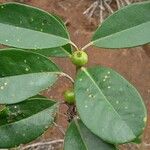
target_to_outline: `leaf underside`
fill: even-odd
[[[30,50],[30,51],[41,54],[47,57],[70,57],[72,53],[72,48],[70,44],[67,44],[67,45],[60,47],[50,48],[46,49],[42,49]]]

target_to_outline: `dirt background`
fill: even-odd
[[[87,48],[87,53],[89,54],[89,58],[88,67],[96,65],[102,66],[106,66],[112,68],[117,71],[133,84],[138,90],[141,94],[144,100],[148,110],[148,116],[150,115],[150,48],[147,44],[147,46],[129,49],[117,50],[115,51],[97,48],[91,47]],[[23,2],[27,4],[41,8],[49,12],[52,12],[62,17],[66,24],[70,32],[72,41],[81,48],[88,43],[93,33],[97,27],[99,23],[99,16],[96,11],[89,20],[83,13],[93,2],[95,0],[23,0],[19,2]],[[67,106],[63,105],[60,108],[60,112],[54,128],[53,129],[49,129],[39,140],[51,139],[49,140],[62,139],[64,136],[62,130],[66,130],[67,125],[68,125],[66,116],[63,114],[67,111]],[[56,99],[60,101],[63,101],[62,93],[68,88],[72,86],[70,82],[66,79],[60,79],[55,87],[44,92],[44,94],[50,98]],[[71,63],[69,59],[56,58],[58,59],[53,59],[65,70],[63,71],[67,73],[74,78],[75,71],[75,67]],[[148,117],[148,122],[143,139],[143,143],[150,143],[150,121]],[[128,145],[120,150],[138,150],[138,147]],[[0,0],[0,3],[8,2],[8,0]],[[149,144],[144,150],[150,150]],[[58,144],[55,146],[59,147],[62,146]],[[55,148],[55,150],[61,148]],[[51,149],[49,148],[43,148],[46,149]]]

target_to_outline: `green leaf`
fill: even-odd
[[[116,150],[116,147],[113,145],[107,143],[103,141],[98,137],[95,135],[88,129],[86,127],[82,122],[81,120],[75,120],[73,121],[72,121],[67,131],[65,138],[64,146],[64,150]]]
[[[41,55],[34,53],[21,50],[9,49],[5,49],[7,50],[1,50],[0,53],[0,100],[0,104],[7,104],[16,103],[28,98],[37,94],[41,91],[51,86],[55,83],[57,79],[59,74],[61,73],[57,66],[50,60],[47,58]]]
[[[77,109],[83,123],[94,133],[100,137],[105,141],[116,144],[126,143],[127,142],[132,141],[142,133],[145,127],[147,118],[146,109],[141,97],[135,88],[126,80],[120,75],[111,69],[103,67],[96,67],[88,69],[83,68],[77,75],[75,83],[75,92]]]
[[[69,36],[69,35],[66,25],[65,25],[63,20],[57,15],[56,14],[52,14],[62,25],[68,34],[68,38]]]
[[[58,20],[52,15],[42,10],[29,6],[17,3],[8,3],[6,4],[1,4],[0,7],[0,33],[1,37],[0,38],[0,43],[6,45],[20,48],[29,49],[41,49],[48,48],[57,47],[65,45],[70,42],[67,31],[66,30],[60,21]]]
[[[120,48],[133,47],[145,44],[150,42],[150,2],[144,2],[142,3],[135,3],[121,9],[113,14],[105,20],[95,33],[92,39],[92,44],[98,47],[109,48]]]
[[[142,143],[142,136],[140,134],[140,136],[133,140],[132,143],[134,144],[138,144]]]
[[[67,44],[67,45],[60,47],[45,49],[40,49],[32,50],[30,51],[35,52],[43,55],[47,57],[70,57],[72,53],[72,48],[70,44]]]
[[[3,112],[0,113],[0,148],[9,148],[18,146],[18,145],[27,143],[35,139],[42,134],[53,123],[56,112],[58,105],[57,103],[51,100],[45,99],[35,98],[37,99],[29,99],[23,102],[11,105],[8,105],[7,108],[8,112],[7,117],[3,117]]]

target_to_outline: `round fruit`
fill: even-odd
[[[76,65],[76,66],[80,66],[80,67],[84,65],[88,62],[88,55],[83,51],[76,51],[72,54],[71,59],[72,63]]]
[[[73,91],[74,90],[67,90],[67,92],[66,90],[64,94],[65,100],[68,104],[74,104],[75,100],[75,95]]]

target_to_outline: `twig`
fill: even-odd
[[[124,4],[123,0],[120,0],[121,7],[125,6],[124,5]]]
[[[99,6],[100,8],[100,23],[104,22],[103,21],[103,8],[102,10],[103,6],[103,2],[101,1]]]
[[[119,10],[121,7],[119,0],[116,0],[117,6]]]
[[[62,116],[66,118],[67,118],[67,115],[63,114],[64,113],[57,112],[57,114]]]
[[[89,43],[82,48],[83,51],[87,49],[85,48],[87,48],[93,44],[91,41],[90,43]]]
[[[114,13],[114,12],[110,6],[108,5],[106,1],[104,1],[104,3],[110,13]]]
[[[65,141],[62,139],[57,139],[59,140],[55,140],[47,142],[42,142],[34,143],[30,145],[28,145],[20,149],[21,150],[23,150],[35,147],[39,146],[48,145],[59,143],[63,143]]]
[[[65,132],[61,126],[54,122],[53,125],[54,123],[55,127],[57,127],[62,134],[65,135]]]
[[[98,1],[94,2],[94,3],[90,5],[91,6],[82,13],[87,16],[89,20],[91,18],[94,12],[98,6]]]
[[[67,78],[73,83],[74,83],[73,77],[72,79],[68,74],[65,73],[61,73],[61,76],[63,76]]]

